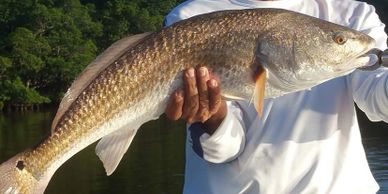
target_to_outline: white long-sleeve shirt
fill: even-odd
[[[375,193],[379,188],[369,169],[362,143],[354,105],[354,100],[372,121],[388,121],[388,70],[384,68],[371,72],[355,71],[349,75],[337,78],[307,90],[264,101],[264,109],[262,118],[258,117],[255,108],[246,102],[228,102],[228,110],[227,117],[213,135],[209,136],[196,124],[188,126],[186,148],[186,162],[184,194],[234,194],[238,193],[251,194],[263,193],[268,194],[297,193],[309,193],[362,194]],[[375,38],[379,49],[385,49],[387,36],[384,32],[384,26],[379,19],[373,6],[352,0],[289,0],[267,1],[243,0],[192,0],[184,3],[173,10],[166,18],[166,24],[169,25],[177,21],[196,15],[219,10],[257,8],[283,8],[303,13],[359,30]]]

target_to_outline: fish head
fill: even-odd
[[[363,55],[375,46],[375,40],[369,36],[361,32],[342,26],[312,17],[300,14],[299,15],[291,14],[290,16],[282,17],[282,20],[278,22],[259,39],[257,52],[257,56],[262,62],[268,72],[268,81],[283,91],[290,92],[310,88],[330,79],[348,74],[357,68],[368,64],[369,57]]]
[[[315,80],[320,79],[325,80],[344,75],[362,66],[367,65],[369,57],[363,55],[375,46],[375,40],[369,36],[363,33],[331,23],[324,23],[330,27],[315,27],[311,30],[317,35],[310,39],[307,37],[302,36],[296,39],[294,45],[296,46],[292,50],[294,58],[295,66],[294,68],[296,77],[302,80]]]
[[[43,182],[32,175],[32,173],[28,171],[24,162],[24,152],[17,155],[5,162],[0,165],[0,193],[5,194],[36,194],[43,193],[49,181]]]

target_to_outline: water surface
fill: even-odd
[[[184,129],[183,123],[172,123],[163,118],[149,123],[141,128],[125,156],[116,170],[110,177],[106,176],[103,166],[94,152],[95,144],[90,146],[76,155],[68,161],[56,172],[45,193],[50,194],[86,194],[90,193],[97,194],[118,193],[145,194],[168,194],[181,193],[183,184],[184,156]],[[16,113],[12,113],[0,114],[0,163],[26,148],[31,147],[46,135],[51,123],[53,117],[54,111],[45,110],[47,111]]]
[[[68,161],[56,172],[45,193],[48,194],[96,194],[119,193],[123,194],[127,193],[134,194],[179,194],[182,190],[184,178],[184,140],[185,136],[183,123],[172,123],[163,118],[148,123],[140,129],[132,144],[114,174],[109,177],[106,176],[102,164],[94,153],[95,144],[82,151]],[[26,148],[31,147],[46,135],[51,123],[55,111],[45,110],[46,111],[18,113],[0,113],[0,162],[5,160]],[[388,135],[381,135],[375,133],[367,135],[369,136],[363,139],[369,163],[372,171],[381,188],[379,193],[388,193]],[[361,127],[374,127],[367,125],[361,123]],[[369,130],[369,132],[374,132],[374,130]]]
[[[378,137],[372,137],[364,138],[363,141],[367,156],[370,167],[373,174],[380,186],[379,194],[388,193],[388,138],[385,136],[382,136]]]

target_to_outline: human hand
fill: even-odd
[[[201,67],[197,69],[190,68],[185,71],[183,76],[184,82],[184,89],[175,91],[171,96],[165,112],[167,117],[171,120],[185,119],[189,123],[199,122],[203,123],[205,132],[212,135],[219,126],[226,116],[227,111],[226,102],[222,99],[220,85],[216,79],[212,78],[207,68],[205,67]]]

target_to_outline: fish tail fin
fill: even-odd
[[[25,152],[15,156],[7,161],[0,165],[0,194],[42,194],[47,186],[49,180],[46,182],[37,180],[27,169],[23,161],[24,156]]]

